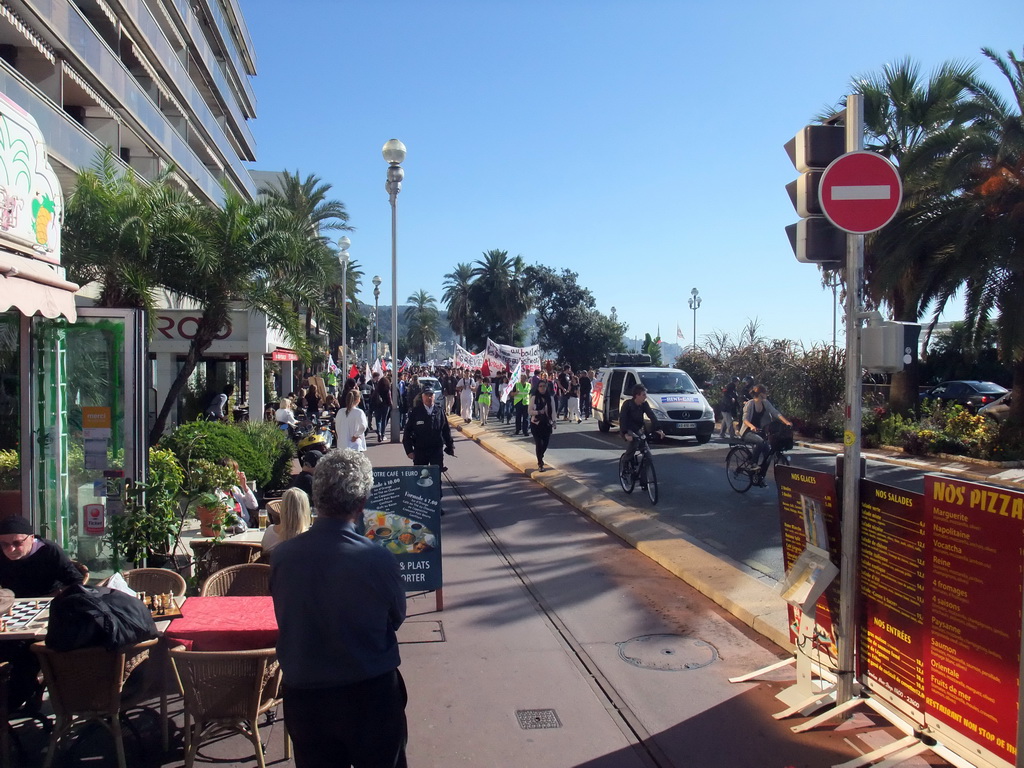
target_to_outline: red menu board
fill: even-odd
[[[923,660],[925,609],[925,556],[926,542],[923,499],[921,495],[862,479],[860,486],[860,504],[861,508],[858,642],[858,675],[872,691],[921,723],[923,719],[926,674]]]
[[[840,545],[841,524],[836,494],[835,477],[830,474],[780,465],[776,467],[775,476],[778,486],[784,564],[787,573],[808,543],[828,550],[832,562],[838,566],[841,554]],[[833,615],[838,616],[839,598],[839,580],[835,579],[817,602],[816,623],[828,636],[826,652],[836,656],[835,638],[832,629]],[[790,638],[795,644],[798,639],[796,631],[800,618],[800,610],[790,605]]]
[[[925,686],[926,713],[936,722],[936,731],[950,730],[964,736],[1010,764],[1016,764],[1022,601],[1024,594],[1024,494],[999,488],[935,477],[925,476],[926,561],[929,565],[925,585],[926,631],[923,660],[928,673]]]

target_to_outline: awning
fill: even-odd
[[[7,263],[0,263],[0,312],[16,307],[23,315],[30,316],[38,314],[51,319],[62,316],[75,323],[77,315],[74,297],[79,288],[76,284],[59,278],[54,273],[47,274],[36,269],[22,269]]]
[[[56,62],[54,51],[39,35],[26,24],[16,12],[5,3],[0,2],[0,15],[8,20],[25,38],[36,49],[52,64]]]
[[[63,73],[66,75],[87,93],[98,105],[102,109],[115,119],[119,119],[118,115],[112,106],[107,102],[86,82],[84,78],[72,69],[66,62],[62,61],[61,64]]]

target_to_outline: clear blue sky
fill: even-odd
[[[694,318],[687,302],[695,286],[703,301],[696,318],[698,340],[715,329],[734,336],[754,317],[765,335],[813,343],[831,340],[833,303],[816,267],[796,263],[783,227],[797,219],[783,187],[796,175],[782,146],[801,127],[848,92],[851,79],[910,55],[926,75],[944,60],[974,61],[987,81],[1003,86],[1002,76],[979,54],[982,46],[1022,54],[1024,5],[1020,0],[869,0],[865,2],[709,2],[634,0],[344,0],[239,0],[257,52],[257,169],[317,174],[351,215],[351,255],[367,272],[361,299],[372,302],[371,275],[383,277],[381,303],[391,302],[390,216],[381,147],[391,137],[407,145],[406,177],[398,204],[398,301],[423,288],[440,301],[444,274],[494,248],[522,255],[526,262],[573,269],[606,314],[613,305],[633,336],[657,330],[674,342],[677,322],[690,344]]]

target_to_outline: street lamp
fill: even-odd
[[[343,352],[341,368],[344,376],[348,376],[348,366],[347,362],[349,350],[347,332],[347,270],[349,262],[349,256],[348,249],[351,244],[350,239],[346,236],[342,236],[338,242],[339,253],[338,255],[342,270],[342,338]]]
[[[690,308],[693,312],[693,334],[692,349],[696,351],[696,315],[697,311],[701,305],[701,299],[697,288],[693,288],[691,291],[691,297],[688,302]]]
[[[397,291],[397,197],[401,189],[401,183],[404,177],[404,171],[400,164],[406,159],[406,146],[398,139],[390,139],[382,148],[382,156],[388,164],[386,186],[392,213],[392,330],[392,365],[397,361],[398,351],[397,345],[398,335]],[[391,438],[392,443],[399,442],[398,395],[398,377],[393,371],[392,382]]]
[[[376,361],[378,357],[378,317],[380,289],[379,287],[382,281],[379,275],[376,275],[371,279],[374,286],[373,294],[375,303],[374,314],[374,325],[373,348],[372,353]]]

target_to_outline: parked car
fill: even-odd
[[[1008,393],[994,401],[985,405],[978,409],[978,414],[983,415],[992,419],[999,423],[1005,420],[1009,414],[1012,397],[1012,393]]]
[[[937,400],[947,403],[955,403],[963,406],[972,413],[976,413],[979,408],[995,401],[1008,393],[1007,389],[993,382],[973,381],[946,381],[920,395],[921,400]]]

